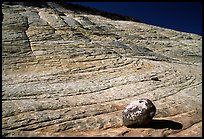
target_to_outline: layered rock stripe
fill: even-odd
[[[2,28],[2,136],[202,136],[202,64],[202,37],[198,35],[162,28],[142,23],[130,21],[114,20],[100,16],[78,11],[69,10],[56,3],[49,2],[36,5],[28,3],[2,3],[2,10],[3,15]],[[148,128],[128,128],[122,125],[122,112],[127,104],[141,98],[148,98],[154,103],[157,109],[154,119],[162,120],[161,119],[174,121],[182,124],[182,129],[171,129],[170,127]]]

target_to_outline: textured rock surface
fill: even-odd
[[[66,9],[54,3],[41,4],[37,3],[2,3],[2,10],[4,17],[2,24],[2,119],[2,132],[3,136],[202,136],[202,107],[201,103],[202,97],[202,37],[194,34],[185,33],[140,23],[130,21],[114,20],[97,15],[87,14],[83,12]],[[122,125],[122,112],[125,106],[139,98],[149,98],[157,107],[157,112],[150,127],[142,128],[128,128]]]
[[[137,127],[143,127],[151,122],[156,112],[156,108],[154,104],[148,99],[139,99],[139,100],[132,102],[126,106],[124,110],[122,115],[123,117],[123,124],[128,127],[132,126]]]

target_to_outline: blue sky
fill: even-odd
[[[78,4],[79,4],[90,7],[100,10],[119,14],[123,15],[130,16],[141,21],[149,24],[167,28],[185,32],[193,33],[197,34],[202,35],[202,4],[198,2],[73,2],[71,3]]]

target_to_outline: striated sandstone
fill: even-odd
[[[2,24],[2,136],[113,136],[202,136],[202,104],[201,100],[202,92],[202,37],[198,35],[162,28],[137,22],[120,20],[115,20],[101,16],[66,8],[58,4],[49,2],[45,3],[14,3],[8,2],[2,4],[3,19]],[[153,101],[157,109],[155,116],[151,124],[143,128],[128,128],[122,125],[122,112],[125,106],[131,102],[141,98],[147,98]]]

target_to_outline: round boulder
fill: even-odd
[[[124,125],[128,127],[131,126],[138,127],[143,126],[147,124],[151,121],[154,116],[156,112],[156,108],[154,104],[148,99],[140,99],[138,100],[133,102],[128,105],[127,105],[122,114],[123,122]]]

